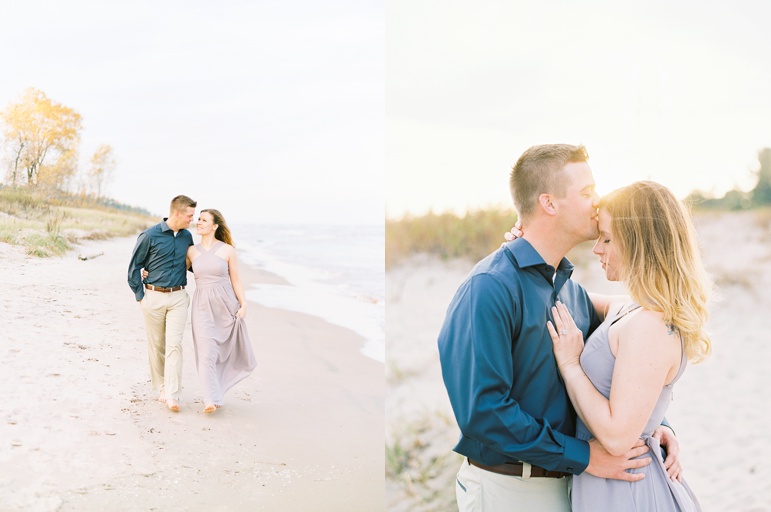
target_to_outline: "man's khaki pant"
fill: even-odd
[[[182,350],[182,339],[188,316],[189,297],[186,291],[182,290],[166,293],[146,289],[141,305],[144,317],[148,342],[149,361],[152,385],[154,389],[162,390],[167,398],[180,400],[183,355]]]
[[[499,512],[516,511],[539,512],[570,512],[569,491],[569,478],[517,477],[490,472],[469,464],[465,458],[456,478],[456,498],[460,512]]]

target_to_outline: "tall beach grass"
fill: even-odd
[[[2,187],[0,191],[0,242],[23,246],[28,255],[39,257],[47,257],[63,255],[81,240],[105,239],[135,234],[157,221],[144,212],[134,211],[127,207],[106,206],[103,201],[97,201],[92,198],[26,188]]]
[[[431,213],[421,216],[407,216],[398,220],[386,220],[385,242],[386,252],[386,268],[393,266],[415,254],[428,254],[437,256],[444,260],[456,258],[462,258],[474,261],[481,259],[501,245],[504,240],[503,234],[513,226],[517,219],[514,209],[494,208],[469,211],[463,217],[452,213]]]
[[[470,211],[462,216],[451,213],[431,213],[421,216],[407,216],[398,220],[386,220],[385,260],[387,269],[406,261],[412,256],[419,254],[426,254],[438,257],[443,260],[464,259],[472,263],[479,261],[500,247],[505,240],[504,233],[510,230],[516,222],[517,216],[513,209],[489,208]],[[580,244],[567,255],[571,262],[578,267],[591,263],[591,246],[595,242],[591,241]]]

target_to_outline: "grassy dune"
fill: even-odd
[[[494,208],[471,211],[461,218],[453,213],[431,213],[421,216],[407,216],[399,220],[386,219],[385,245],[387,269],[407,261],[412,255],[423,254],[437,256],[444,260],[459,258],[473,262],[477,262],[498,248],[504,241],[504,233],[513,226],[517,218],[516,212],[512,209],[499,209]],[[579,245],[570,252],[568,257],[574,265],[581,267],[594,261],[591,255],[591,248],[594,242],[590,241]],[[707,222],[721,216],[732,214],[728,211],[712,209],[693,209],[692,214],[694,220],[697,224]],[[753,216],[760,225],[771,225],[771,207],[751,209]]]
[[[427,254],[439,257],[443,260],[464,259],[474,263],[480,260],[498,248],[505,240],[503,234],[512,227],[518,218],[514,209],[492,209],[469,211],[465,216],[461,217],[451,213],[436,214],[432,213],[418,217],[408,217],[398,220],[386,220],[385,245],[387,269],[407,261],[412,256],[418,254]],[[581,267],[592,262],[590,249],[594,242],[590,241],[579,245],[569,253],[568,257],[574,265]]]
[[[146,214],[118,208],[106,206],[85,198],[63,195],[49,195],[37,190],[4,187],[0,191],[0,242],[23,246],[28,255],[39,257],[47,257],[63,255],[81,240],[91,240],[132,235],[154,223],[156,219]]]
[[[461,217],[451,213],[429,214],[418,217],[406,217],[400,220],[386,220],[386,268],[390,268],[412,255],[421,253],[436,255],[443,259],[464,258],[477,261],[496,249],[504,241],[503,234],[515,224],[517,216],[513,209],[493,209],[469,211],[465,216]]]

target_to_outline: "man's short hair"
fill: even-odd
[[[173,213],[177,211],[183,211],[190,207],[196,208],[197,202],[190,198],[184,195],[179,195],[172,199],[170,206],[170,213]]]
[[[515,208],[520,216],[527,216],[534,211],[540,195],[544,193],[553,194],[558,197],[565,197],[568,184],[563,172],[565,164],[575,162],[587,162],[589,155],[584,145],[556,144],[535,145],[526,150],[520,157],[512,169],[509,180],[510,190]]]

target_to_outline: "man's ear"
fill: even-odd
[[[539,207],[549,215],[556,215],[557,211],[556,207],[554,203],[550,194],[544,193],[539,196]]]

